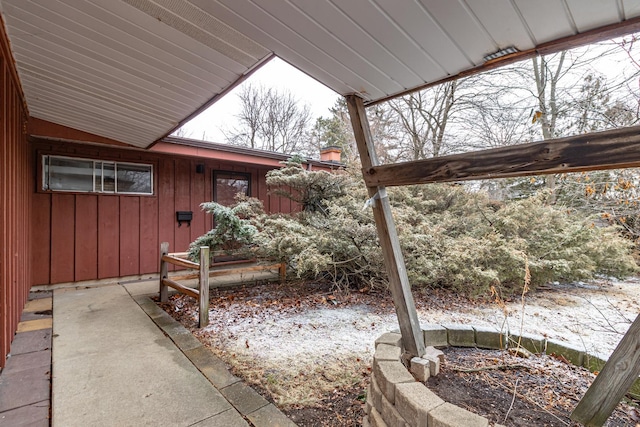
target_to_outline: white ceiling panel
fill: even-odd
[[[640,15],[640,0],[622,0],[622,11],[620,12],[619,19],[621,20],[630,19]]]
[[[378,0],[378,5],[393,21],[406,38],[422,51],[429,61],[437,65],[439,69],[448,73],[473,65],[453,39],[444,31],[443,27],[433,15],[423,6],[418,2],[408,2],[400,8],[395,0]],[[445,15],[451,13],[451,7]]]
[[[21,20],[24,30],[32,32],[40,31],[51,35],[37,45],[53,55],[91,67],[95,70],[102,70],[108,74],[122,78],[136,78],[140,85],[172,91],[182,94],[185,98],[189,98],[200,93],[200,88],[205,82],[185,72],[168,68],[163,62],[151,57],[145,57],[140,53],[124,45],[106,38],[99,33],[80,25],[76,25],[74,21],[55,14],[49,14],[46,20],[36,16],[22,16],[18,14],[17,19]],[[17,38],[27,43],[32,43],[33,39],[29,34]],[[63,30],[56,31],[57,27]]]
[[[526,23],[522,20],[521,15],[510,0],[467,0],[466,4],[479,22],[499,48],[505,48],[510,46],[514,46],[521,50],[532,49],[535,45],[535,41],[531,32]]]
[[[560,1],[556,0],[538,0],[534,2],[527,0],[514,0],[514,4],[524,24],[530,33],[536,45],[540,43],[539,40],[551,40],[563,37],[566,33],[567,29],[571,29],[572,33],[576,33],[577,29],[567,5],[564,0]]]
[[[339,56],[334,57],[321,46],[316,45],[314,40],[309,40],[291,28],[297,26],[297,22],[289,16],[273,16],[251,1],[243,0],[221,0],[212,4],[218,3],[233,13],[231,19],[226,21],[231,25],[238,25],[246,31],[253,34],[261,38],[261,34],[270,35],[276,42],[265,40],[265,44],[279,56],[285,59],[296,56],[294,52],[303,58],[302,65],[306,62],[310,65],[303,68],[298,61],[292,63],[302,69],[319,68],[328,73],[346,77],[345,82],[357,92],[364,90],[372,96],[378,96],[384,92],[384,86],[389,83],[385,75],[380,72],[378,68],[371,67],[368,63],[361,67],[362,74],[355,75],[345,62],[347,58],[341,60]],[[200,4],[211,3],[207,0],[194,0]]]
[[[103,79],[96,73],[83,73],[71,63],[52,62],[50,58],[44,58],[32,50],[22,62],[22,71],[21,76],[33,76],[43,80],[52,82],[57,85],[66,86],[70,92],[74,90],[91,93],[96,97],[105,99],[133,110],[138,109],[145,111],[149,114],[161,114],[170,117],[177,108],[188,111],[191,105],[184,103],[180,103],[173,98],[162,98],[150,91],[146,93],[127,82],[122,82],[124,87],[131,86],[131,91],[122,91],[114,94],[109,88],[112,83]],[[50,66],[60,65],[54,69]],[[19,55],[15,58],[23,59]]]
[[[340,56],[332,55],[350,69],[368,68],[377,73],[376,77],[380,76],[384,79],[377,87],[383,90],[389,84],[394,85],[398,88],[402,87],[399,82],[409,79],[414,79],[418,76],[408,67],[397,59],[389,50],[379,43],[371,43],[371,36],[362,28],[354,24],[350,17],[334,5],[298,1],[295,6],[304,14],[307,21],[314,23],[314,31],[322,36],[316,37],[308,31],[308,27],[301,26],[294,22],[296,31],[309,40],[320,40],[325,37],[331,40],[331,44],[339,47],[335,50],[340,52]],[[369,59],[377,57],[384,60],[374,62]],[[350,40],[346,44],[344,40]]]
[[[614,22],[622,17],[621,11],[618,7],[619,0],[604,0],[597,2],[584,2],[584,0],[566,0],[569,9],[574,22],[578,31],[581,32],[599,25],[597,24],[603,20],[609,22]]]
[[[397,64],[399,70],[406,69],[411,73],[391,75],[392,79],[399,82],[409,81],[420,78],[424,73],[432,73],[441,74],[443,70],[428,54],[420,49],[404,49],[412,40],[401,32],[399,28],[391,22],[388,15],[378,7],[372,7],[362,8],[366,4],[373,4],[368,0],[354,0],[349,2],[334,1],[334,3],[341,11],[347,15],[352,22],[348,28],[352,31],[360,30],[367,35],[372,46],[377,46],[388,55],[390,60]],[[381,55],[371,54],[368,58],[375,58]],[[400,83],[405,87],[408,85]]]
[[[464,1],[458,0],[453,0],[445,2],[440,0],[421,0],[422,7],[425,8],[446,34],[446,35],[464,55],[468,62],[460,66],[459,69],[472,67],[481,62],[483,57],[488,54],[497,51],[499,47],[485,28]],[[456,71],[448,71],[453,75]],[[444,51],[440,56],[447,55]]]
[[[359,94],[368,102],[374,102],[484,66],[484,56],[510,46],[529,54],[540,45],[614,24],[640,32],[640,0],[194,0],[0,0],[0,7],[31,116],[145,148],[231,88],[274,54],[341,94]]]
[[[194,43],[192,38],[184,34],[174,31],[170,27],[160,32],[156,27],[159,20],[138,10],[131,10],[130,6],[119,1],[101,2],[100,5],[89,3],[84,0],[75,0],[79,9],[87,8],[86,13],[91,13],[99,15],[106,15],[112,28],[111,33],[113,38],[118,34],[130,43],[138,41],[143,42],[154,47],[155,51],[160,50],[171,56],[166,63],[173,67],[179,63],[193,64],[227,81],[233,80],[238,73],[242,73],[246,68],[220,53],[200,43]],[[144,48],[140,49],[149,55],[154,53]]]
[[[203,0],[190,0],[199,6],[203,11],[215,15],[234,28],[242,28],[244,33],[256,40],[261,40],[261,44],[268,46],[270,50],[276,53],[292,65],[315,78],[338,93],[355,93],[359,92],[357,81],[361,80],[360,76],[353,75],[351,71],[345,68],[339,61],[322,51],[314,52],[313,61],[306,58],[312,46],[307,42],[302,42],[293,39],[298,37],[284,28],[278,31],[265,32],[254,22],[215,1]]]

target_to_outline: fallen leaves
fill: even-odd
[[[487,417],[495,422],[503,422],[514,393],[517,399],[507,424],[517,426],[534,425],[557,426],[570,425],[569,415],[594,379],[594,375],[584,368],[567,364],[558,358],[534,355],[526,360],[502,351],[467,348],[450,348],[444,350],[446,361],[439,376],[431,378],[427,383],[436,393],[448,390],[450,398],[461,399],[461,402],[452,402]],[[638,422],[632,417],[640,415],[637,408],[621,402],[608,425],[634,425],[629,421]],[[466,396],[462,399],[454,390],[464,390]],[[485,405],[493,401],[496,405]]]

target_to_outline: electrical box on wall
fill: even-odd
[[[189,226],[192,219],[193,213],[192,211],[176,211],[176,217],[179,227],[181,226],[183,222],[186,222],[188,227]]]

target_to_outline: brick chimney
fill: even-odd
[[[324,162],[340,163],[342,149],[338,146],[329,146],[321,148],[320,153],[320,160]]]

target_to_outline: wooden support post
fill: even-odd
[[[368,193],[375,201],[373,212],[379,238],[389,279],[389,283],[399,323],[405,350],[413,356],[421,356],[425,353],[423,334],[421,330],[407,274],[406,269],[385,186],[368,186]],[[379,164],[375,150],[363,101],[360,97],[353,95],[347,95],[346,100],[363,169],[366,171]]]
[[[160,266],[159,289],[159,296],[160,302],[164,303],[168,301],[168,289],[167,285],[163,283],[163,279],[168,278],[168,263],[162,258],[168,254],[169,246],[169,242],[162,242],[160,248]]]
[[[285,282],[286,280],[286,264],[285,262],[281,262],[279,266],[279,274],[280,282],[281,284]]]
[[[209,324],[209,276],[210,248],[207,246],[202,246],[200,249],[199,283],[199,322],[198,327],[202,328]]]
[[[587,426],[602,426],[623,397],[629,390],[640,374],[640,315],[638,315],[633,323],[618,345],[605,365],[572,413],[570,418]]]

